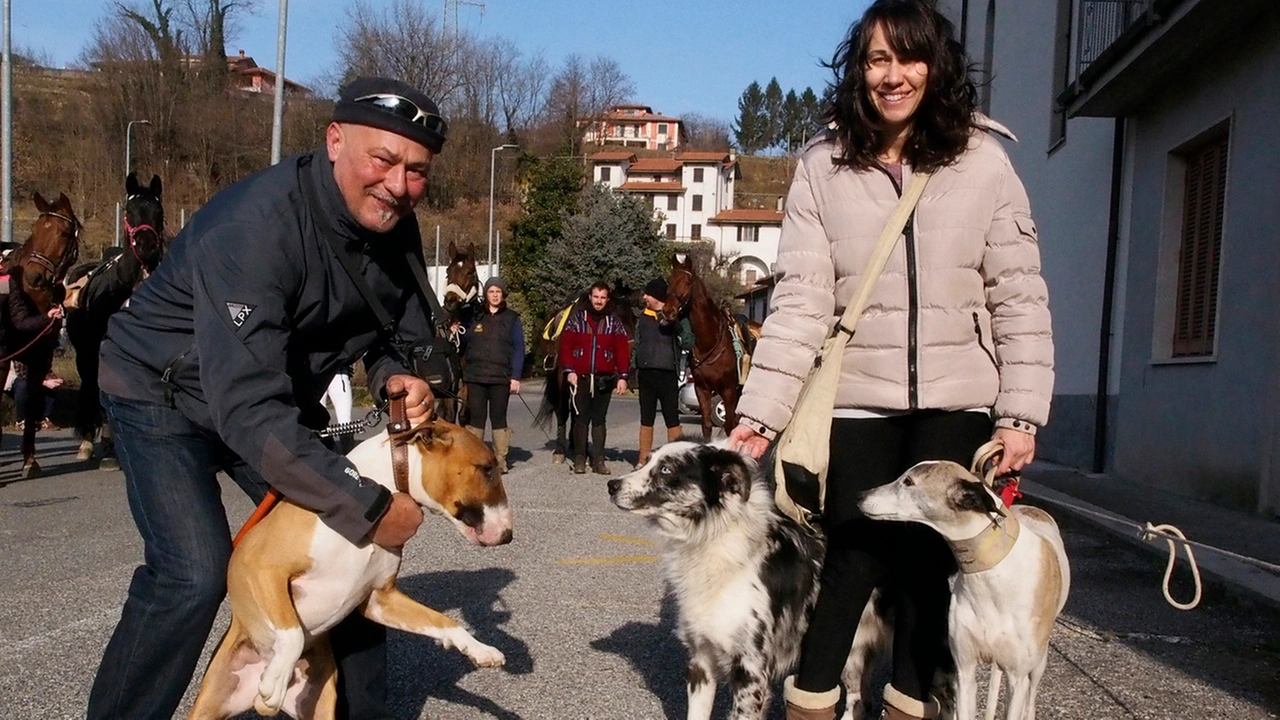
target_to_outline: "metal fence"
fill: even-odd
[[[1093,62],[1128,29],[1137,22],[1152,5],[1155,0],[1079,0],[1079,21],[1077,73],[1081,73]]]

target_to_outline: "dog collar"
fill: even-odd
[[[387,429],[390,439],[393,477],[397,491],[408,494],[409,488],[408,477],[409,473],[408,462],[408,444],[411,433],[411,427],[407,417],[405,403],[406,389],[388,390],[389,408],[389,420]]]
[[[982,572],[998,565],[1010,552],[1020,533],[1020,523],[1012,514],[1002,513],[985,529],[977,535],[967,539],[948,541],[961,571],[967,574]]]

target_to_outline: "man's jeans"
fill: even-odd
[[[225,446],[215,434],[191,422],[177,410],[163,405],[123,399],[105,394],[101,395],[125,478],[129,506],[144,543],[145,564],[135,570],[121,618],[105,651],[89,699],[88,720],[112,719],[142,720],[171,718],[189,683],[226,590],[226,572],[231,550],[231,536],[216,474],[224,470],[256,503],[265,495],[268,485]],[[361,617],[350,617],[330,633],[339,671],[340,717],[365,718],[391,717],[385,706],[386,684],[385,629]]]

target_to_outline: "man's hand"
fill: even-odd
[[[1005,446],[995,473],[997,477],[1012,472],[1020,472],[1026,465],[1031,463],[1035,456],[1035,436],[1031,434],[1010,428],[998,427],[993,434],[993,439],[1000,439]]]
[[[421,507],[406,493],[397,492],[392,494],[392,499],[387,511],[374,525],[368,536],[371,542],[387,549],[399,549],[415,534],[424,517]]]
[[[413,421],[422,419],[434,412],[434,396],[428,383],[424,380],[413,375],[403,374],[397,374],[388,379],[387,384],[389,390],[393,385],[393,380],[400,379],[407,394],[405,399],[406,417],[413,425]]]
[[[616,394],[620,395],[626,393],[627,389],[627,383],[626,379],[621,378],[617,381],[616,390]]]
[[[577,388],[578,378],[577,374],[573,372],[569,372],[566,376],[566,379],[570,386]]]
[[[46,314],[49,319],[60,319],[64,317],[64,308],[60,305],[53,305]]]
[[[728,443],[730,448],[743,452],[758,460],[768,448],[769,440],[745,424],[739,423],[729,434]]]
[[[519,394],[521,385],[519,379],[512,378],[510,382],[510,394]]]

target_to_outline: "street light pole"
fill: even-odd
[[[514,144],[504,144],[492,149],[491,154],[490,192],[489,203],[488,248],[489,277],[493,277],[494,269],[493,227],[494,209],[494,197],[496,153],[504,149],[511,149],[519,147]]]
[[[285,71],[285,55],[287,28],[287,20],[288,0],[280,0],[278,25],[277,44],[276,73],[273,102],[273,123],[271,157],[271,165],[277,164],[281,158],[283,130],[283,114]]]
[[[3,34],[0,64],[0,131],[0,170],[0,205],[0,240],[6,243],[12,242],[13,206],[12,199],[12,72],[11,43],[11,0],[3,0]]]
[[[142,120],[132,120],[127,123],[126,134],[125,176],[127,177],[131,170],[131,132],[133,125],[137,124],[151,126],[150,120]],[[120,224],[119,211],[118,209],[116,221],[115,246],[119,248],[121,244],[119,230]]]

